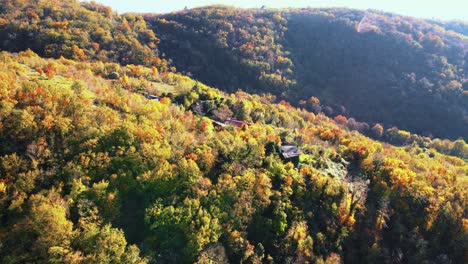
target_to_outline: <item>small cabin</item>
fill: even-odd
[[[227,125],[222,122],[212,119],[211,118],[214,127],[223,128],[227,126]]]
[[[145,97],[146,99],[154,101],[159,102],[161,98],[158,96],[150,94],[146,94]]]
[[[224,124],[229,125],[235,126],[239,128],[241,128],[245,126],[250,126],[251,124],[245,121],[233,119],[228,118],[230,119],[225,120],[224,123]]]
[[[117,72],[112,72],[108,74],[107,77],[107,78],[112,80],[116,80],[120,79],[120,74]]]
[[[279,148],[279,152],[282,160],[283,160],[286,162],[291,162],[296,166],[294,167],[298,167],[299,163],[299,156],[300,156],[298,147],[294,145],[287,144],[285,145],[281,145]]]

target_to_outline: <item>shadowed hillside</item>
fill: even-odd
[[[175,65],[180,70],[192,73],[194,77],[228,91],[240,89],[258,93],[272,93],[297,104],[302,100],[302,104],[313,110],[307,101],[312,95],[318,97],[322,102],[324,112],[331,116],[344,115],[371,123],[383,123],[386,128],[394,126],[416,133],[451,138],[466,137],[468,129],[468,90],[465,78],[468,41],[467,36],[462,34],[468,28],[464,22],[443,22],[418,19],[373,11],[361,11],[342,9],[246,10],[219,6],[196,9],[154,17],[147,16],[147,20],[164,41],[160,45],[161,50],[174,60]]]

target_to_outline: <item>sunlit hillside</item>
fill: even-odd
[[[0,263],[465,263],[467,259],[468,146],[463,139],[455,140],[432,138],[376,123],[366,129],[365,123],[345,115],[327,117],[325,99],[311,96],[305,104],[297,104],[280,95],[248,93],[249,85],[242,91],[221,90],[175,69],[180,61],[168,52],[164,54],[140,38],[137,28],[150,28],[141,15],[117,15],[104,6],[73,1],[2,1],[0,5],[0,34],[37,34],[26,42],[12,37],[1,43],[0,60]],[[148,62],[131,56],[140,49],[123,45],[117,50],[113,48],[125,36],[129,42],[140,43]],[[97,23],[110,34],[107,41],[92,37],[93,31],[87,26]],[[158,47],[166,52],[167,31],[155,26],[155,35],[161,38]],[[131,33],[122,33],[119,24],[126,19]],[[67,41],[59,43],[42,37],[52,35]],[[182,42],[173,42],[175,51],[181,52],[180,46]],[[27,15],[27,10],[34,8],[38,16]],[[48,53],[47,46],[56,44],[54,53]],[[82,39],[68,38],[80,31]],[[153,29],[154,18],[145,17]],[[53,26],[67,22],[66,28]],[[225,75],[227,83],[232,81],[231,75]],[[20,6],[26,13],[15,11]],[[104,48],[92,51],[97,45]]]

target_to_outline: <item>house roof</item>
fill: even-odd
[[[284,145],[280,146],[280,153],[283,157],[284,158],[291,158],[299,156],[299,150],[297,146],[291,145]]]
[[[159,101],[160,99],[160,97],[155,95],[147,94],[146,93],[145,98],[146,98],[150,100],[154,100]]]
[[[228,119],[224,121],[225,124],[230,125],[236,126],[239,127],[247,126],[251,125],[251,124],[245,121],[238,120],[234,119]]]
[[[213,125],[221,127],[225,127],[227,125],[223,123],[212,119],[212,121]]]

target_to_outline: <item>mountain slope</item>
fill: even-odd
[[[382,122],[387,129],[394,126],[417,133],[449,138],[466,137],[468,129],[468,93],[465,79],[468,39],[466,35],[455,33],[451,28],[463,33],[466,24],[436,22],[371,11],[366,12],[346,9],[246,10],[220,6],[189,10],[158,16],[146,16],[147,21],[163,40],[159,48],[173,60],[178,69],[192,73],[197,79],[228,91],[240,89],[258,93],[272,93],[293,102],[306,101],[312,96],[318,97],[323,103],[323,109],[329,116],[347,115],[372,124]],[[309,110],[314,110],[311,104]]]
[[[2,19],[0,25],[8,29],[8,34],[37,33],[28,43],[9,37],[3,44],[5,49],[27,49],[18,53],[0,51],[0,263],[360,263],[465,263],[467,250],[468,146],[463,140],[453,141],[427,138],[392,128],[385,136],[403,147],[398,147],[368,138],[359,132],[365,125],[342,116],[332,119],[321,113],[319,100],[315,98],[298,108],[271,95],[254,95],[244,92],[226,93],[183,75],[168,71],[167,63],[154,57],[154,62],[123,60],[136,51],[132,46],[122,45],[126,52],[112,48],[115,43],[125,39],[142,43],[136,36],[136,24],[143,25],[138,15],[117,16],[108,8],[69,1],[1,1]],[[108,28],[111,36],[104,54],[93,52],[86,20]],[[264,37],[266,43],[281,52],[280,64],[286,75],[278,89],[296,87],[295,71],[287,72],[292,66],[291,54]],[[226,58],[224,68],[219,67],[220,72],[228,71],[233,63],[257,63],[252,60],[237,61],[238,57],[225,53],[226,47],[212,47],[217,56],[205,57],[208,62]],[[242,75],[236,81],[226,74],[225,79],[233,83],[255,77],[254,70],[240,66]],[[24,16],[32,6],[45,12],[35,22]],[[120,22],[135,16],[127,36],[121,36]],[[164,38],[160,44],[170,41],[179,50],[195,44]],[[85,57],[76,56],[65,51],[75,45],[84,51]],[[79,41],[66,37],[71,32],[81,32],[84,37]],[[56,44],[58,54],[46,54],[46,46]],[[71,21],[66,28],[55,29],[52,24],[64,25],[61,16]],[[258,84],[278,79],[265,73]],[[374,125],[372,133],[383,136],[383,127]],[[38,40],[49,34],[63,36],[56,39]],[[87,20],[71,19],[75,14],[88,15]],[[197,49],[206,45],[203,37],[196,43]],[[106,19],[96,8],[112,15]],[[175,22],[159,21],[172,28]],[[144,47],[156,56],[157,50]],[[25,13],[14,12],[13,5]],[[204,59],[203,52],[194,57]]]
[[[93,3],[83,3],[73,0],[40,0],[36,1],[20,0],[0,0],[0,49],[10,51],[21,51],[29,48],[43,56],[57,58],[61,56],[78,60],[97,60],[115,62],[126,64],[139,64],[160,66],[166,69],[167,63],[158,58],[157,44],[159,40],[151,30],[147,28],[146,24],[142,17],[137,15],[128,15],[122,16],[113,12],[111,8]]]
[[[102,79],[102,73],[115,64],[77,62],[65,59],[45,60],[29,51],[18,54],[0,53],[0,209],[0,261],[4,263],[48,263],[52,261],[63,263],[142,263],[146,262],[181,263],[214,261],[247,262],[272,261],[279,262],[306,261],[386,262],[397,258],[404,262],[463,262],[466,245],[466,207],[468,166],[465,160],[440,154],[435,149],[415,146],[395,147],[377,142],[339,126],[329,118],[292,107],[285,102],[274,105],[269,97],[253,96],[245,93],[225,94],[183,76],[173,74],[161,75],[145,67],[123,66],[117,71],[122,77],[116,80]],[[296,144],[301,153],[297,170],[293,163],[281,160],[276,148],[278,144]],[[239,128],[229,125],[216,129],[212,120],[217,115],[256,123]],[[146,92],[163,96],[170,93],[177,105],[165,96],[158,102],[144,98]],[[205,116],[196,116],[188,108],[198,101],[203,107]]]

